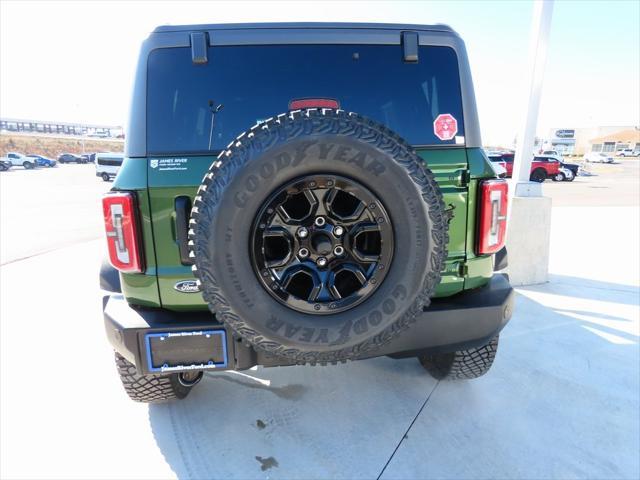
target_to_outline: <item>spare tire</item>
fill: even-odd
[[[358,115],[332,109],[293,111],[258,124],[236,138],[211,166],[195,198],[190,221],[190,244],[194,272],[211,311],[240,337],[258,349],[305,364],[335,362],[361,357],[390,341],[416,319],[434,293],[447,255],[448,225],[440,190],[426,164],[401,137],[383,126]]]

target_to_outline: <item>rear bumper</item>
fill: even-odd
[[[390,342],[363,358],[387,355],[396,358],[407,357],[430,352],[445,352],[466,349],[483,345],[502,330],[512,315],[514,300],[514,293],[505,274],[495,274],[486,286],[443,299],[435,299],[411,326]],[[233,334],[209,312],[178,313],[161,309],[140,309],[131,307],[121,293],[109,293],[103,297],[104,319],[107,337],[115,350],[135,365],[141,374],[157,373],[150,363],[146,339],[148,335],[173,332],[222,331],[228,358],[224,366],[210,365],[211,369],[226,369],[245,370],[255,365],[272,366],[281,366],[294,364],[290,360],[271,356],[258,351],[235,340]]]

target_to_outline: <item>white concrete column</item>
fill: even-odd
[[[525,78],[526,84],[521,105],[521,117],[519,125],[512,178],[516,183],[529,183],[529,178],[542,90],[553,8],[553,0],[535,0],[533,6],[531,30],[530,34],[528,74]],[[511,194],[520,196],[521,190],[517,188]],[[541,193],[541,189],[533,190]],[[521,193],[526,193],[526,188]]]
[[[509,258],[508,270],[511,283],[516,286],[543,283],[548,280],[548,270],[551,212],[551,199],[542,196],[541,184],[529,181],[530,171],[542,89],[553,7],[553,0],[536,0],[534,4],[530,37],[528,74],[522,102],[522,115],[519,127],[512,179],[510,185],[510,208],[507,235],[507,246]]]

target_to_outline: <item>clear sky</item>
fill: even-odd
[[[525,74],[532,5],[531,1],[351,2],[256,1],[252,2],[98,2],[16,1],[0,0],[0,116],[119,125],[125,124],[131,83],[139,44],[155,26],[163,24],[281,21],[336,21],[410,23],[447,23],[458,31],[466,42],[472,68],[484,144],[511,144],[516,132]],[[538,131],[544,137],[550,127],[573,127],[607,125],[640,125],[640,0],[582,1],[556,0]]]

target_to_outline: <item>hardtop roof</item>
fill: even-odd
[[[173,25],[167,25],[159,26],[154,29],[153,33],[192,31],[223,30],[264,29],[366,29],[395,30],[399,31],[408,30],[431,31],[456,33],[450,26],[442,24],[425,25],[415,24],[370,23],[325,22],[277,22],[275,23],[240,23],[218,24]]]

